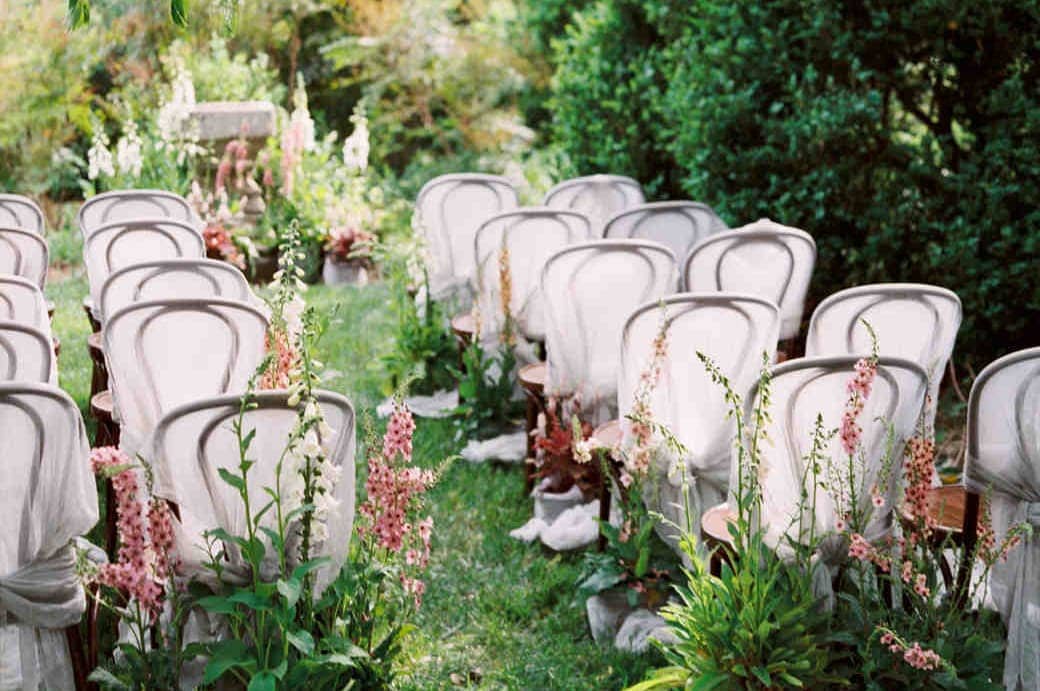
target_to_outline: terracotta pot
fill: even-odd
[[[362,286],[367,284],[369,279],[367,268],[363,260],[341,260],[332,255],[325,255],[322,272],[322,280],[329,285],[357,285]]]

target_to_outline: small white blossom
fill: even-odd
[[[115,177],[114,158],[108,147],[108,139],[100,124],[95,124],[92,144],[87,153],[88,165],[88,179],[95,180],[102,176]]]

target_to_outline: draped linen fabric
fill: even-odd
[[[582,242],[560,250],[547,260],[540,281],[545,306],[547,363],[545,395],[565,399],[577,398],[585,420],[595,425],[616,417],[620,337],[625,321],[635,308],[645,303],[658,300],[675,292],[677,278],[676,259],[667,248],[656,243],[635,240]]]
[[[619,212],[643,203],[645,199],[642,189],[637,181],[629,177],[614,175],[593,175],[567,180],[556,185],[548,191],[543,202],[545,206],[557,209],[577,211],[587,216],[592,223],[594,235],[601,235],[607,221]]]
[[[12,194],[0,194],[0,227],[14,227],[33,232],[42,236],[45,230],[45,223],[43,214],[38,205],[30,198],[22,195]]]
[[[7,320],[0,320],[0,381],[14,381],[57,384],[57,374],[52,340],[48,334],[34,327]]]
[[[709,235],[727,230],[727,226],[710,207],[702,203],[686,201],[668,201],[643,204],[622,211],[611,218],[606,224],[603,235],[607,239],[628,238],[656,241],[670,248],[678,259],[685,258],[693,246]]]
[[[631,421],[626,418],[632,411],[642,376],[652,362],[654,340],[663,327],[668,344],[659,379],[648,400],[653,420],[665,426],[684,445],[688,455],[680,458],[658,438],[655,447],[650,486],[644,498],[649,508],[662,514],[673,523],[683,528],[688,508],[696,529],[703,511],[726,500],[730,471],[730,457],[737,430],[721,386],[713,382],[698,353],[708,356],[727,377],[736,392],[747,391],[758,378],[765,354],[770,363],[775,356],[780,322],[779,307],[765,299],[748,295],[720,293],[678,294],[640,307],[630,316],[623,330],[618,378],[618,403],[621,419],[623,448],[631,446]],[[674,549],[679,538],[672,526],[659,525],[659,532]]]
[[[244,535],[246,530],[244,506],[236,490],[219,477],[219,468],[237,472],[240,461],[238,441],[232,427],[241,411],[241,397],[235,394],[199,400],[170,411],[157,425],[146,459],[155,471],[154,494],[177,505],[180,513],[176,534],[184,575],[208,575],[201,563],[207,559],[202,532],[219,526],[233,535]],[[331,563],[320,570],[318,581],[322,586],[336,576],[348,553],[355,510],[355,412],[349,401],[339,394],[320,390],[316,394],[321,413],[332,431],[330,437],[317,439],[332,464],[341,470],[333,495],[337,503],[329,515],[327,539],[316,544],[313,555],[330,557]],[[256,434],[249,449],[249,459],[256,461],[246,477],[255,512],[268,498],[263,487],[276,488],[277,467],[297,418],[297,408],[288,404],[288,391],[265,391],[254,394],[255,408],[243,412],[243,435],[254,429]],[[229,555],[225,567],[230,577],[249,578],[240,554],[228,544]],[[288,488],[299,482],[288,461],[281,467],[281,487]],[[264,515],[260,525],[275,527],[274,511]],[[270,561],[268,577],[276,570],[277,561]],[[282,499],[291,499],[286,489]]]
[[[163,190],[116,190],[97,195],[82,203],[77,215],[77,224],[84,238],[89,237],[96,229],[112,223],[148,219],[160,219],[178,221],[201,231],[201,222],[186,200],[180,196]]]
[[[590,221],[580,213],[542,208],[526,208],[497,215],[483,223],[477,232],[474,242],[476,264],[477,305],[482,341],[496,343],[504,327],[505,316],[501,296],[501,260],[505,251],[508,258],[507,269],[511,285],[509,310],[520,336],[529,342],[545,341],[544,299],[541,292],[540,276],[548,258],[557,251],[575,243],[592,239]]]
[[[480,225],[490,217],[518,206],[517,192],[511,183],[504,177],[479,174],[455,174],[436,177],[425,184],[418,194],[413,219],[413,226],[426,243],[427,267],[431,299],[440,300],[454,296],[468,302],[469,296],[456,294],[468,292],[475,276],[474,239]]]
[[[812,315],[806,343],[806,356],[855,354],[866,355],[871,353],[872,341],[865,320],[877,335],[879,354],[908,359],[921,365],[929,375],[929,389],[922,422],[926,436],[932,436],[939,387],[948,361],[952,353],[962,314],[961,303],[956,294],[944,288],[921,284],[878,284],[855,287],[837,292],[821,302]]]
[[[31,326],[49,332],[50,328],[50,321],[48,316],[46,300],[42,291],[37,284],[23,277],[10,274],[2,274],[0,278],[0,320],[8,320]]]
[[[767,298],[780,306],[782,318],[780,337],[784,341],[797,335],[804,310],[804,303],[816,258],[816,246],[811,236],[801,230],[781,225],[766,218],[745,226],[712,235],[694,247],[686,258],[682,271],[685,289],[692,292],[725,291],[749,293]]]
[[[0,274],[20,276],[32,282],[41,289],[45,288],[49,254],[47,242],[37,232],[14,228],[0,227]]]
[[[181,258],[202,258],[205,254],[204,240],[195,228],[178,221],[152,220],[114,222],[95,228],[84,240],[83,255],[90,287],[90,294],[95,310],[99,310],[101,290],[108,277],[119,269],[145,261]]]
[[[1008,637],[1003,680],[1006,689],[1019,690],[1037,689],[1040,684],[1040,348],[1032,348],[1004,356],[985,367],[975,380],[969,399],[968,422],[968,449],[963,478],[969,491],[988,494],[990,521],[998,544],[1013,526],[1026,523],[1034,532],[1009,552],[1008,558],[993,565],[989,578],[990,593],[1008,628]]]
[[[814,478],[808,459],[817,415],[822,415],[823,430],[839,429],[857,356],[797,358],[772,368],[770,420],[765,427],[765,436],[770,442],[760,445],[762,505],[755,519],[763,531],[766,543],[783,554],[790,549],[789,541],[808,545],[811,538],[823,538],[815,554],[821,567],[813,577],[817,595],[834,604],[829,574],[847,557],[848,545],[835,532],[841,510],[873,511],[862,535],[873,542],[889,534],[893,526],[892,509],[899,497],[902,453],[906,440],[913,434],[927,390],[927,375],[921,366],[903,358],[881,357],[872,390],[857,421],[862,428],[860,451],[849,474],[849,460],[836,433],[821,449],[821,477]],[[884,508],[874,509],[871,505],[871,489],[879,483],[888,450],[889,433],[892,441],[888,490]],[[739,467],[734,450],[730,480],[730,507],[735,509],[738,493],[751,469]],[[851,481],[856,488],[857,506],[840,506],[833,494],[835,486],[847,487]],[[751,425],[751,417],[758,395],[757,383],[745,400],[746,424]],[[818,481],[827,481],[832,491],[814,486]],[[799,513],[803,488],[807,498]]]
[[[179,405],[205,397],[245,391],[249,380],[264,358],[264,337],[269,321],[259,309],[245,303],[214,298],[202,300],[153,300],[131,304],[109,315],[102,333],[115,414],[121,425],[121,448],[132,456],[136,454],[163,414]]]
[[[201,299],[214,297],[246,302],[266,312],[267,306],[251,289],[243,273],[236,267],[226,262],[203,258],[181,258],[177,259],[146,261],[126,266],[112,273],[101,288],[99,305],[101,319],[132,303],[157,299]]]
[[[89,446],[79,409],[66,393],[50,385],[22,383],[0,383],[0,456],[4,463],[4,472],[0,474],[0,520],[5,528],[0,533],[0,689],[44,689],[63,691],[73,688],[72,667],[63,628],[79,623],[87,601],[76,573],[72,539],[87,533],[98,520],[98,506],[94,479],[89,464]]]

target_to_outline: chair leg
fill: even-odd
[[[525,395],[525,420],[526,442],[526,459],[532,459],[535,454],[534,432],[537,426],[537,420],[539,413],[543,411],[545,404],[542,392],[530,389],[525,386],[523,390]],[[534,489],[534,467],[529,463],[525,463],[525,493],[529,494]]]
[[[111,478],[104,479],[105,486],[106,506],[105,529],[105,549],[109,559],[113,563],[116,559],[117,547],[118,541],[116,499],[114,488]]]
[[[87,678],[90,672],[87,668],[87,662],[85,657],[82,638],[78,623],[65,628],[66,641],[68,646],[73,672],[75,687],[76,691],[88,691],[88,685]]]

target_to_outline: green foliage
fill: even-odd
[[[476,336],[462,353],[462,369],[453,371],[459,383],[459,405],[454,412],[459,437],[467,439],[484,439],[493,437],[514,426],[522,411],[522,403],[513,397],[516,386],[516,358],[511,347],[504,345],[490,352],[483,347]]]
[[[1031,271],[1040,257],[1040,166],[1036,165],[1040,132],[1040,4],[1003,1],[882,2],[866,6],[828,0],[772,0],[755,4],[705,1],[692,4],[675,0],[602,0],[576,15],[556,51],[554,135],[581,173],[605,170],[636,175],[660,196],[687,196],[709,202],[734,225],[765,216],[808,230],[817,240],[820,252],[812,290],[817,299],[845,286],[876,281],[925,281],[957,290],[966,309],[957,349],[977,366],[998,354],[1032,344],[1029,327],[1040,315],[1040,293]]]

